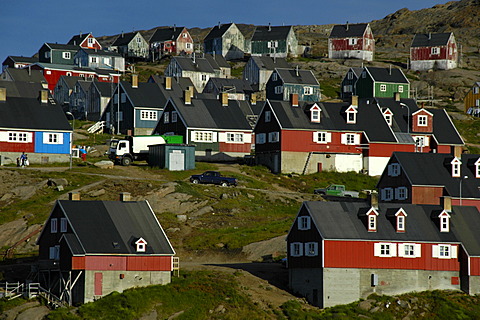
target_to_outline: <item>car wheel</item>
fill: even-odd
[[[222,188],[223,187],[227,187],[228,186],[227,181],[226,183],[225,181],[221,183]]]
[[[122,165],[125,166],[129,166],[131,163],[131,159],[128,157],[124,157],[122,160]]]
[[[199,182],[199,180],[197,179],[193,179],[192,182],[194,184],[198,184]]]

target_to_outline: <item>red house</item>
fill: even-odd
[[[375,46],[375,42],[373,34],[369,24],[364,23],[358,24],[350,24],[348,23],[344,25],[336,25],[333,27],[328,39],[329,58],[332,59],[352,59],[350,58],[360,59],[368,61],[373,61]]]
[[[74,45],[79,46],[83,48],[89,49],[93,49],[102,50],[102,46],[101,45],[98,41],[91,33],[85,34],[80,33],[79,35],[76,35],[71,38],[67,44],[70,45]]]
[[[174,258],[175,252],[150,206],[147,201],[131,201],[129,193],[122,193],[120,201],[80,201],[78,193],[70,193],[70,200],[61,200],[57,201],[37,242],[39,246],[39,279],[41,286],[71,305],[93,301],[115,291],[121,292],[131,287],[170,283],[174,264],[178,265],[178,259]]]
[[[480,211],[480,154],[463,154],[455,156],[450,154],[428,153],[414,153],[394,152],[377,185],[380,191],[380,202],[394,202],[439,205],[444,197],[450,198],[453,205],[461,205],[476,206]]]
[[[289,286],[295,293],[305,297],[310,303],[321,308],[350,303],[368,296],[373,293],[389,295],[395,295],[408,292],[441,289],[462,290],[469,294],[478,294],[480,290],[480,235],[476,226],[480,225],[480,215],[476,207],[453,207],[447,202],[442,206],[430,206],[394,203],[377,205],[375,201],[367,202],[330,202],[313,201],[304,202],[287,236]]]
[[[151,37],[149,41],[151,57],[153,61],[160,59],[163,55],[170,55],[172,54],[177,55],[181,53],[188,54],[193,53],[193,39],[185,27],[178,27],[174,26],[169,28],[160,28],[155,31]]]
[[[410,67],[412,70],[423,71],[433,69],[441,69],[445,70],[452,69],[457,67],[458,59],[459,58],[457,44],[453,33],[431,33],[427,34],[416,34],[412,42],[410,50]]]

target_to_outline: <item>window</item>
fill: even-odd
[[[366,71],[363,71],[362,74],[362,78],[366,78]]]
[[[186,33],[182,33],[182,37],[185,38],[187,38],[187,34]]]
[[[440,48],[436,47],[432,47],[431,50],[431,54],[434,55],[438,55],[440,52]]]
[[[265,111],[265,122],[270,122],[271,120],[271,111]]]
[[[450,246],[440,245],[439,248],[439,256],[442,257],[450,257]]]
[[[296,242],[290,244],[290,255],[293,257],[298,257],[303,255],[303,247],[302,243]]]
[[[275,71],[272,75],[272,81],[277,81],[278,79],[278,75]]]
[[[311,113],[311,122],[318,122],[316,123],[320,122],[320,110],[312,110]]]
[[[451,162],[452,168],[452,177],[460,177],[460,168],[461,162],[458,158],[454,158]]]
[[[57,245],[53,247],[50,247],[49,250],[49,259],[54,260],[59,260],[60,256],[59,258],[60,251],[60,247],[61,246]]]
[[[400,167],[399,163],[391,163],[388,167],[388,175],[391,176],[398,176],[400,173]]]
[[[126,94],[125,93],[121,93],[121,103],[126,103]]]
[[[457,246],[453,245],[445,244],[440,244],[438,245],[433,245],[432,248],[432,257],[437,258],[444,259],[448,259],[457,258]]]
[[[319,143],[325,144],[331,142],[331,134],[328,132],[314,132],[314,142]]]
[[[389,256],[390,254],[390,246],[392,245],[388,244],[381,244],[380,247],[380,255],[383,256]]]
[[[56,218],[52,218],[51,221],[50,225],[51,229],[51,233],[57,233],[58,229],[58,219]]]
[[[386,92],[387,88],[388,87],[384,84],[381,84],[380,87],[380,91],[382,92]]]
[[[264,144],[266,141],[266,134],[264,133],[259,133],[255,135],[256,143],[257,144]]]
[[[63,52],[62,55],[64,59],[70,59],[71,57],[71,53],[69,52]]]
[[[403,243],[405,244],[399,244],[398,252],[400,257],[410,258],[421,257],[421,244],[407,243]]]
[[[243,133],[227,133],[227,142],[235,142],[239,143],[243,142]]]
[[[97,58],[95,57],[91,57],[91,63],[97,63]]]
[[[404,87],[401,85],[399,85],[398,90],[399,93],[403,93],[404,91]]]
[[[72,73],[71,72],[67,72],[66,75],[68,76],[72,76]]]
[[[201,77],[202,81],[206,81],[207,79],[207,75],[202,74]]]
[[[141,38],[139,37],[136,38],[137,43],[141,43]]]
[[[136,251],[139,252],[146,252],[146,247],[147,243],[142,237],[135,242],[136,246]]]
[[[396,196],[395,198],[398,200],[406,200],[408,195],[408,189],[405,187],[400,187],[395,190]]]
[[[50,58],[50,51],[46,51],[45,54],[45,58],[48,59]]]
[[[419,115],[417,119],[417,122],[418,126],[427,126],[427,116],[423,115]]]
[[[478,94],[480,91],[480,87],[475,86],[474,88],[473,86],[473,92],[474,94]]]
[[[398,216],[397,217],[397,231],[405,231],[405,217],[400,215]]]
[[[345,93],[349,93],[353,92],[353,86],[351,85],[344,85],[343,90]]]
[[[43,136],[43,143],[46,144],[63,144],[63,134],[59,133],[44,133]]]
[[[449,219],[448,215],[442,215],[440,218],[440,231],[443,232],[449,232]]]
[[[32,135],[31,133],[21,132],[8,132],[8,142],[25,143],[31,142],[32,140]]]
[[[389,201],[393,200],[393,189],[391,188],[385,188],[381,189],[381,200],[385,201]]]
[[[303,88],[304,90],[304,95],[312,95],[313,93],[313,88],[311,87],[305,87]]]
[[[192,133],[193,137],[192,141],[195,142],[213,142],[213,132],[209,131],[193,131]]]
[[[192,49],[192,44],[190,43],[186,43],[186,48],[188,49]]]
[[[342,143],[348,145],[352,145],[357,144],[358,136],[357,134],[356,134],[347,133],[342,135]]]
[[[279,142],[279,132],[270,132],[268,138],[269,142]]]
[[[67,219],[65,218],[61,218],[60,223],[61,221],[60,232],[65,233],[63,232],[67,232]]]
[[[348,72],[347,75],[347,79],[349,80],[353,80],[354,76],[353,77],[353,72]]]
[[[309,243],[305,243],[305,248],[304,253],[305,251],[305,256],[318,256],[318,243],[316,242],[307,242]]]
[[[375,243],[374,246],[374,256],[383,257],[394,257],[397,255],[396,250],[396,244],[390,243]]]
[[[310,228],[311,221],[309,216],[300,216],[298,219],[298,229],[301,230],[309,230]]]
[[[149,110],[141,110],[140,115],[140,119],[143,120],[157,121],[157,115],[158,115],[157,111]]]
[[[165,112],[163,116],[164,120],[165,125],[166,124],[169,123],[169,112]]]
[[[275,94],[282,94],[283,92],[283,86],[276,86],[274,90],[275,90]]]
[[[357,38],[349,38],[349,45],[356,45],[357,43]]]
[[[392,122],[393,118],[391,114],[385,114],[384,116],[386,121],[389,126],[392,126]]]
[[[371,231],[376,231],[376,215],[374,214],[372,214],[368,216],[368,230]]]
[[[413,138],[416,144],[416,147],[424,147],[429,145],[429,137],[427,136],[415,136],[411,137]]]
[[[176,123],[177,122],[178,114],[176,111],[172,111],[171,116],[171,121],[172,123]]]
[[[88,38],[88,45],[93,45],[94,41],[94,39],[92,38]]]

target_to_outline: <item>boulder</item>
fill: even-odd
[[[46,185],[55,187],[62,186],[68,186],[69,184],[67,179],[63,178],[49,178]]]
[[[96,162],[94,165],[97,167],[104,169],[113,169],[114,167],[114,163],[111,161],[107,160],[103,160],[103,161]]]

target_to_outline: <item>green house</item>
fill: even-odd
[[[298,52],[298,41],[292,26],[272,26],[257,26],[253,35],[250,41],[251,43],[251,52],[252,56],[261,56],[280,57],[297,56]]]
[[[315,102],[320,101],[321,97],[320,85],[318,81],[311,70],[277,68],[272,74],[266,85],[266,97],[270,100],[280,100],[289,101],[292,94],[296,94],[299,101]]]
[[[369,67],[365,67],[359,77],[355,84],[356,94],[361,98],[370,98],[374,97],[383,98],[389,98],[393,97],[397,94],[399,94],[401,98],[410,98],[410,82],[405,76],[401,69],[389,67],[390,68]]]

